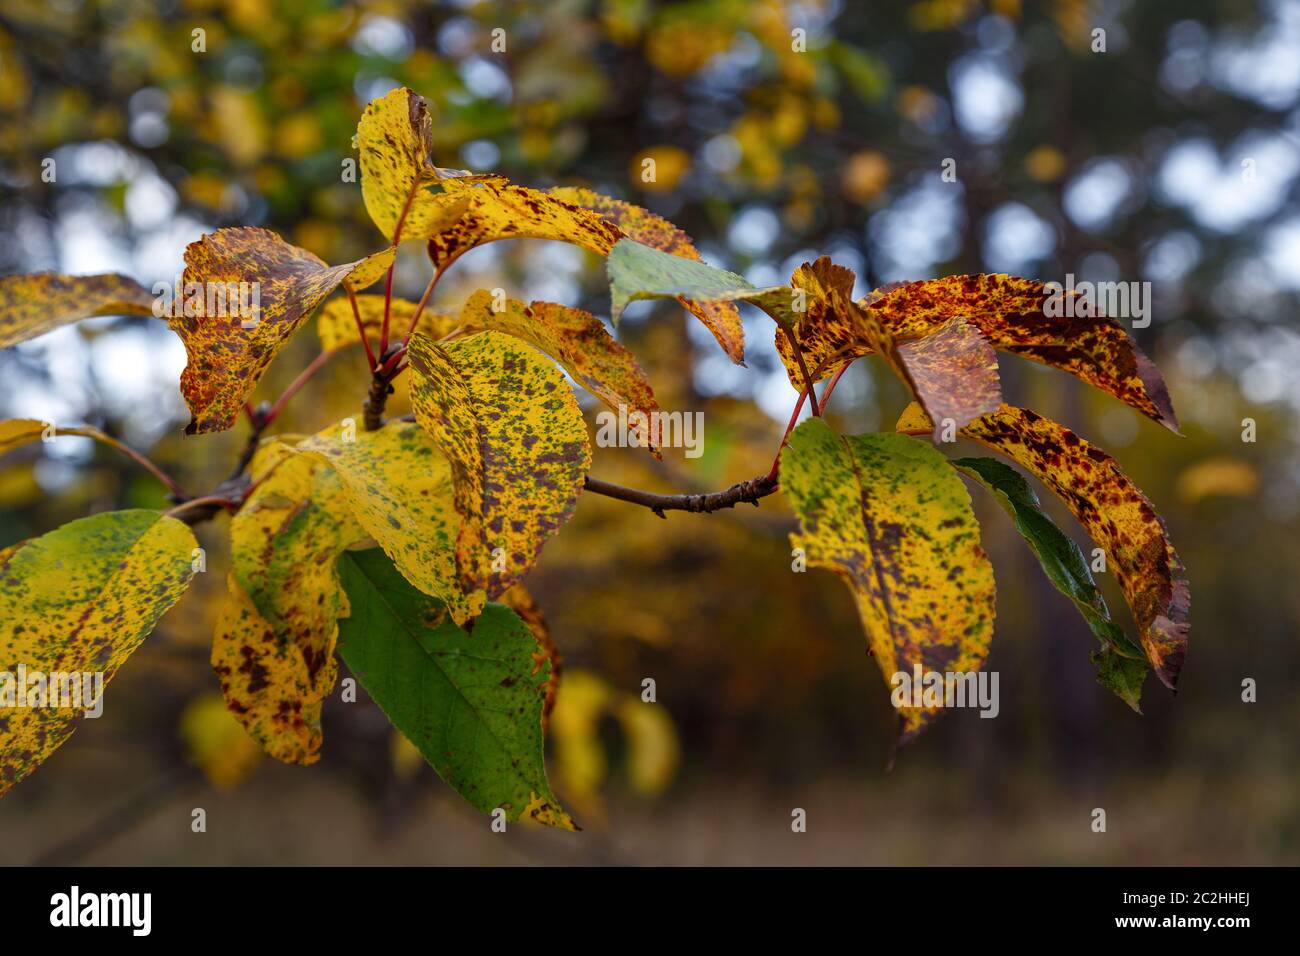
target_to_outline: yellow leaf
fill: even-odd
[[[401,239],[425,239],[448,228],[467,208],[469,196],[430,190],[458,173],[434,166],[431,160],[432,140],[432,123],[426,101],[408,88],[400,88],[370,102],[357,127],[356,144],[359,149],[363,201],[372,219],[386,238],[395,241],[399,222]]]
[[[355,519],[386,553],[405,578],[420,591],[442,600],[458,625],[480,614],[486,599],[483,587],[461,589],[457,568],[456,547],[462,524],[453,503],[452,465],[431,439],[415,423],[394,421],[375,431],[356,431],[345,424],[335,425],[299,444],[298,450],[328,463],[339,475]]]
[[[94,316],[121,315],[153,315],[154,296],[136,281],[118,274],[75,276],[52,273],[0,277],[0,348],[6,348],[64,325]]]
[[[1260,482],[1258,472],[1248,461],[1228,456],[1214,456],[1189,466],[1179,476],[1176,489],[1181,500],[1193,504],[1212,496],[1248,498],[1256,495]]]
[[[338,475],[325,462],[297,454],[287,445],[269,444],[251,462],[255,488],[231,522],[232,577],[227,608],[223,611],[212,649],[212,662],[230,707],[255,741],[270,755],[283,762],[307,764],[316,761],[321,744],[320,705],[334,688],[338,670],[334,655],[339,619],[349,610],[335,567],[338,556],[349,546],[365,538],[367,534],[353,518],[350,503]]]
[[[450,461],[457,509],[463,521],[456,550],[462,585],[469,592],[485,590],[491,599],[519,581],[535,561],[545,540],[571,517],[592,459],[584,421],[571,391],[560,372],[524,343],[501,333],[488,331],[442,346],[419,334],[410,341],[411,399],[415,417]]]
[[[672,781],[680,761],[680,749],[675,728],[667,712],[662,706],[645,702],[635,695],[625,695],[615,712],[619,720],[626,738],[628,758],[628,772],[631,785],[641,795],[651,797],[661,794]]]

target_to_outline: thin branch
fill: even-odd
[[[810,396],[810,389],[806,387],[801,392],[783,434],[771,467],[767,476],[768,480],[775,482],[778,476],[780,463],[780,456],[790,433],[793,429],[798,419],[805,401]]]
[[[390,310],[396,255],[389,267],[386,280],[384,309],[379,348],[381,356],[387,351],[389,342]],[[417,191],[421,187],[418,177],[413,183],[397,221],[391,241],[391,246],[395,253],[400,242],[402,229]]]
[[[813,387],[814,383],[806,364],[803,351],[791,329],[785,325],[780,325],[796,357],[805,385],[812,408],[812,414],[816,417],[820,417],[820,408]]]
[[[176,518],[187,524],[191,525],[209,520],[222,509],[235,509],[241,502],[219,494],[214,494],[191,499],[165,512],[166,516]]]
[[[758,500],[775,492],[778,488],[778,483],[768,476],[762,476],[738,483],[721,491],[703,494],[658,494],[620,486],[587,476],[584,482],[584,489],[590,492],[646,507],[662,518],[666,518],[665,511],[678,510],[696,513],[710,513],[726,508],[733,508],[737,503],[748,502],[757,506]]]
[[[338,353],[337,349],[320,353],[295,379],[285,390],[282,394],[261,417],[258,430],[259,433],[276,418],[290,399],[332,358]]]
[[[376,365],[376,359],[369,343],[363,321],[359,313],[359,308],[354,290],[345,281],[344,285],[345,291],[350,303],[360,339],[364,347],[369,368],[373,374]]]
[[[189,497],[178,482],[169,475],[159,466],[142,453],[130,447],[123,442],[106,434],[101,431],[96,437],[99,441],[112,447],[129,457],[144,468],[165,485],[176,499],[181,499]],[[56,428],[55,435],[59,434]]]

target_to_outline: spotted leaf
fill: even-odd
[[[358,149],[363,201],[372,220],[387,239],[425,239],[451,226],[468,208],[468,197],[448,195],[439,188],[444,179],[458,175],[457,171],[440,169],[431,163],[432,123],[426,101],[408,88],[398,88],[372,101],[366,108],[358,125],[355,142]],[[399,238],[397,232],[399,220],[402,224]]]
[[[73,733],[87,707],[73,707],[73,703],[89,704],[186,589],[194,573],[195,538],[186,525],[157,511],[141,509],[102,513],[73,521],[44,535],[0,551],[0,733],[0,796],[26,777]],[[66,682],[73,674],[85,695],[78,701],[62,695],[72,692]],[[60,698],[32,696],[38,685],[59,690]],[[51,686],[47,680],[65,675]]]
[[[1093,656],[1101,682],[1138,712],[1141,686],[1148,668],[1144,653],[1112,619],[1106,602],[1096,585],[1084,556],[1076,543],[1060,529],[1042,509],[1037,495],[1020,473],[1004,463],[991,458],[960,458],[952,461],[952,465],[988,489],[1012,519],[1016,530],[1030,546],[1051,583],[1075,604],[1101,645]]]
[[[181,377],[181,389],[193,416],[185,431],[190,434],[223,430],[231,426],[268,365],[317,305],[349,276],[370,277],[381,264],[386,269],[394,253],[389,249],[357,262],[331,267],[309,252],[289,244],[268,230],[257,228],[220,229],[186,248],[183,295],[173,303],[169,323],[185,344],[189,362]]]
[[[461,589],[455,551],[462,524],[453,503],[452,467],[447,458],[416,423],[394,421],[373,432],[359,431],[347,420],[300,443],[297,450],[329,464],[337,473],[354,517],[415,587],[445,603],[456,622],[461,624],[480,613],[486,598],[481,587]]]
[[[531,343],[555,360],[580,384],[613,410],[640,411],[648,416],[658,409],[651,387],[634,356],[611,336],[603,324],[590,313],[552,303],[534,302],[527,306],[516,300],[507,300],[500,312],[495,309],[492,295],[486,290],[480,290],[468,299],[462,310],[459,325],[466,332],[493,330],[506,333]]]
[[[455,503],[463,521],[457,547],[457,560],[464,589],[472,592],[484,589],[492,599],[520,580],[536,559],[544,542],[571,517],[591,462],[586,428],[576,401],[561,373],[524,342],[499,332],[488,331],[442,346],[419,334],[410,341],[411,399],[416,418],[450,461],[455,488]]]
[[[338,617],[346,613],[346,598],[339,585],[335,565],[341,551],[367,536],[353,516],[341,479],[327,463],[297,453],[285,444],[264,445],[252,463],[253,491],[231,521],[232,572],[227,603],[221,613],[212,649],[212,663],[231,711],[269,755],[288,763],[308,764],[317,761],[321,744],[320,715],[322,701],[334,688],[338,672],[334,656]]]
[[[15,275],[0,278],[0,348],[8,347],[85,318],[118,315],[152,315],[155,297],[135,280],[118,274],[75,276],[47,272],[35,274]]]
[[[350,607],[349,616],[340,621],[339,653],[367,692],[449,785],[483,814],[502,808],[508,820],[526,819],[562,829],[577,829],[550,789],[544,768],[542,718],[551,673],[549,660],[536,658],[537,640],[516,613],[501,604],[488,604],[470,634],[453,623],[441,603],[411,586],[380,549],[344,553],[338,564]]]
[[[962,434],[1021,464],[1060,497],[1106,555],[1138,625],[1140,640],[1148,661],[1163,684],[1174,690],[1185,657],[1188,639],[1190,593],[1184,569],[1151,502],[1123,472],[1115,460],[1068,429],[1029,410],[1004,405],[997,413],[983,416],[962,428]],[[896,430],[913,433],[931,427],[923,411],[914,404],[901,417]]]
[[[809,565],[828,568],[843,578],[854,596],[872,655],[889,683],[901,672],[911,678],[917,666],[925,673],[970,673],[980,669],[988,653],[995,613],[995,589],[992,568],[979,542],[979,531],[964,484],[932,446],[900,435],[837,436],[822,419],[811,419],[792,431],[781,458],[781,484],[801,522],[802,534],[792,535],[792,545],[803,550]],[[910,700],[899,707],[902,743],[910,740],[941,712],[936,706],[913,706]]]

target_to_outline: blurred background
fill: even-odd
[[[528,580],[565,659],[549,750],[552,782],[586,830],[577,836],[514,826],[503,838],[436,778],[370,703],[326,705],[323,760],[309,769],[264,760],[225,712],[206,657],[228,560],[225,518],[197,528],[209,569],[114,680],[107,708],[0,804],[0,863],[507,863],[1268,864],[1300,862],[1300,592],[1295,585],[1300,547],[1300,334],[1300,3],[1294,0],[753,2],[747,0],[343,3],[325,0],[5,0],[0,26],[0,273],[124,271],[149,286],[179,273],[185,245],[221,225],[262,224],[334,264],[385,245],[341,171],[363,105],[400,84],[430,100],[438,165],[502,172],[527,185],[584,184],[653,209],[691,233],[708,262],[772,285],[820,253],[856,271],[859,295],[886,282],[980,271],[1153,283],[1153,322],[1134,334],[1164,372],[1186,436],[1181,439],[1063,374],[1001,355],[1007,398],[1062,421],[1115,455],[1163,513],[1192,583],[1191,651],[1176,700],[1149,679],[1141,717],[1095,683],[1086,623],[1048,584],[1002,512],[977,490],[975,500],[1000,586],[991,668],[1000,672],[1001,714],[950,713],[890,762],[893,714],[846,589],[829,572],[790,573],[789,516],[778,496],[735,512],[658,518],[644,509],[587,495]],[[222,435],[182,440],[184,348],[161,321],[107,318],[84,322],[0,353],[0,415],[99,425],[149,453],[192,490],[223,478],[246,438],[246,424]],[[644,365],[664,409],[705,412],[703,457],[597,448],[594,475],[654,490],[714,490],[767,471],[795,397],[774,352],[770,320],[746,310],[748,368],[731,365],[706,330],[673,304],[635,304],[618,332]],[[0,461],[0,547],[99,509],[164,505],[162,488],[111,450],[67,437]],[[601,261],[563,243],[516,240],[471,252],[440,282],[432,307],[451,313],[478,287],[609,312]],[[306,432],[358,411],[367,383],[357,348],[332,362],[285,411],[278,428]],[[864,359],[839,384],[831,420],[845,431],[889,430],[907,399],[886,368]],[[273,399],[320,348],[308,326],[272,366],[256,397]],[[417,298],[431,271],[417,244],[398,256],[398,294]],[[1103,575],[1110,606],[1131,627],[1121,596]],[[208,833],[190,832],[192,808],[207,809]],[[1043,496],[1064,527],[1090,548],[1062,508]],[[1093,808],[1107,810],[1107,833],[1091,832]],[[791,833],[793,809],[807,810],[807,833]],[[1244,679],[1258,682],[1258,702],[1242,702]],[[645,678],[655,679],[657,703],[640,701]],[[643,159],[655,159],[656,182],[641,181]]]

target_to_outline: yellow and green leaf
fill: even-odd
[[[520,580],[534,563],[544,542],[568,520],[576,505],[591,459],[586,428],[578,405],[562,374],[528,345],[503,333],[487,331],[441,346],[424,336],[414,335],[409,346],[412,406],[417,420],[450,461],[455,490],[455,503],[462,520],[456,554],[462,584],[467,592],[485,590],[492,599]]]
[[[1190,595],[1184,569],[1170,541],[1163,522],[1148,498],[1123,472],[1113,458],[1063,426],[1027,410],[1004,404],[998,412],[980,417],[963,428],[960,433],[1021,464],[1063,500],[1096,544],[1102,548],[1136,620],[1140,641],[1150,665],[1164,685],[1174,690],[1185,657],[1188,640]],[[915,403],[904,412],[895,430],[915,434],[933,426]]]
[[[135,280],[118,274],[75,276],[48,272],[0,277],[0,348],[6,348],[82,319],[99,316],[152,315],[155,297]]]
[[[181,377],[181,389],[193,416],[187,434],[220,431],[231,426],[268,365],[321,301],[349,276],[368,278],[392,262],[392,248],[361,260],[332,268],[306,250],[288,244],[272,232],[259,228],[221,229],[190,245],[185,252],[184,293],[174,304],[169,323],[185,344],[189,362]],[[255,283],[259,301],[258,314],[248,315],[229,307],[230,291],[224,292],[224,299],[208,291],[238,289],[238,283]],[[211,304],[216,314],[207,314]]]
[[[943,456],[928,444],[900,435],[839,436],[822,419],[811,419],[792,431],[781,458],[781,484],[801,522],[802,533],[790,538],[811,566],[826,567],[842,577],[854,595],[870,649],[887,682],[893,684],[900,673],[971,673],[980,669],[988,653],[995,613],[995,584],[966,488]],[[901,743],[911,739],[941,712],[940,707],[900,705]]]
[[[431,439],[416,423],[392,421],[375,431],[359,431],[348,421],[332,427],[298,444],[299,451],[328,463],[337,472],[355,519],[390,557],[400,571],[415,587],[443,602],[459,625],[479,614],[486,599],[482,586],[462,589],[457,564],[457,541],[461,534],[461,520],[453,502],[452,465]]]
[[[103,687],[184,592],[194,573],[195,538],[187,525],[158,511],[140,509],[103,513],[76,520],[42,536],[0,551],[0,692],[0,796],[28,775],[72,734],[83,715],[83,708],[40,705],[29,695],[26,706],[17,705],[19,667],[27,676],[24,694],[32,690],[31,676],[101,674]]]

